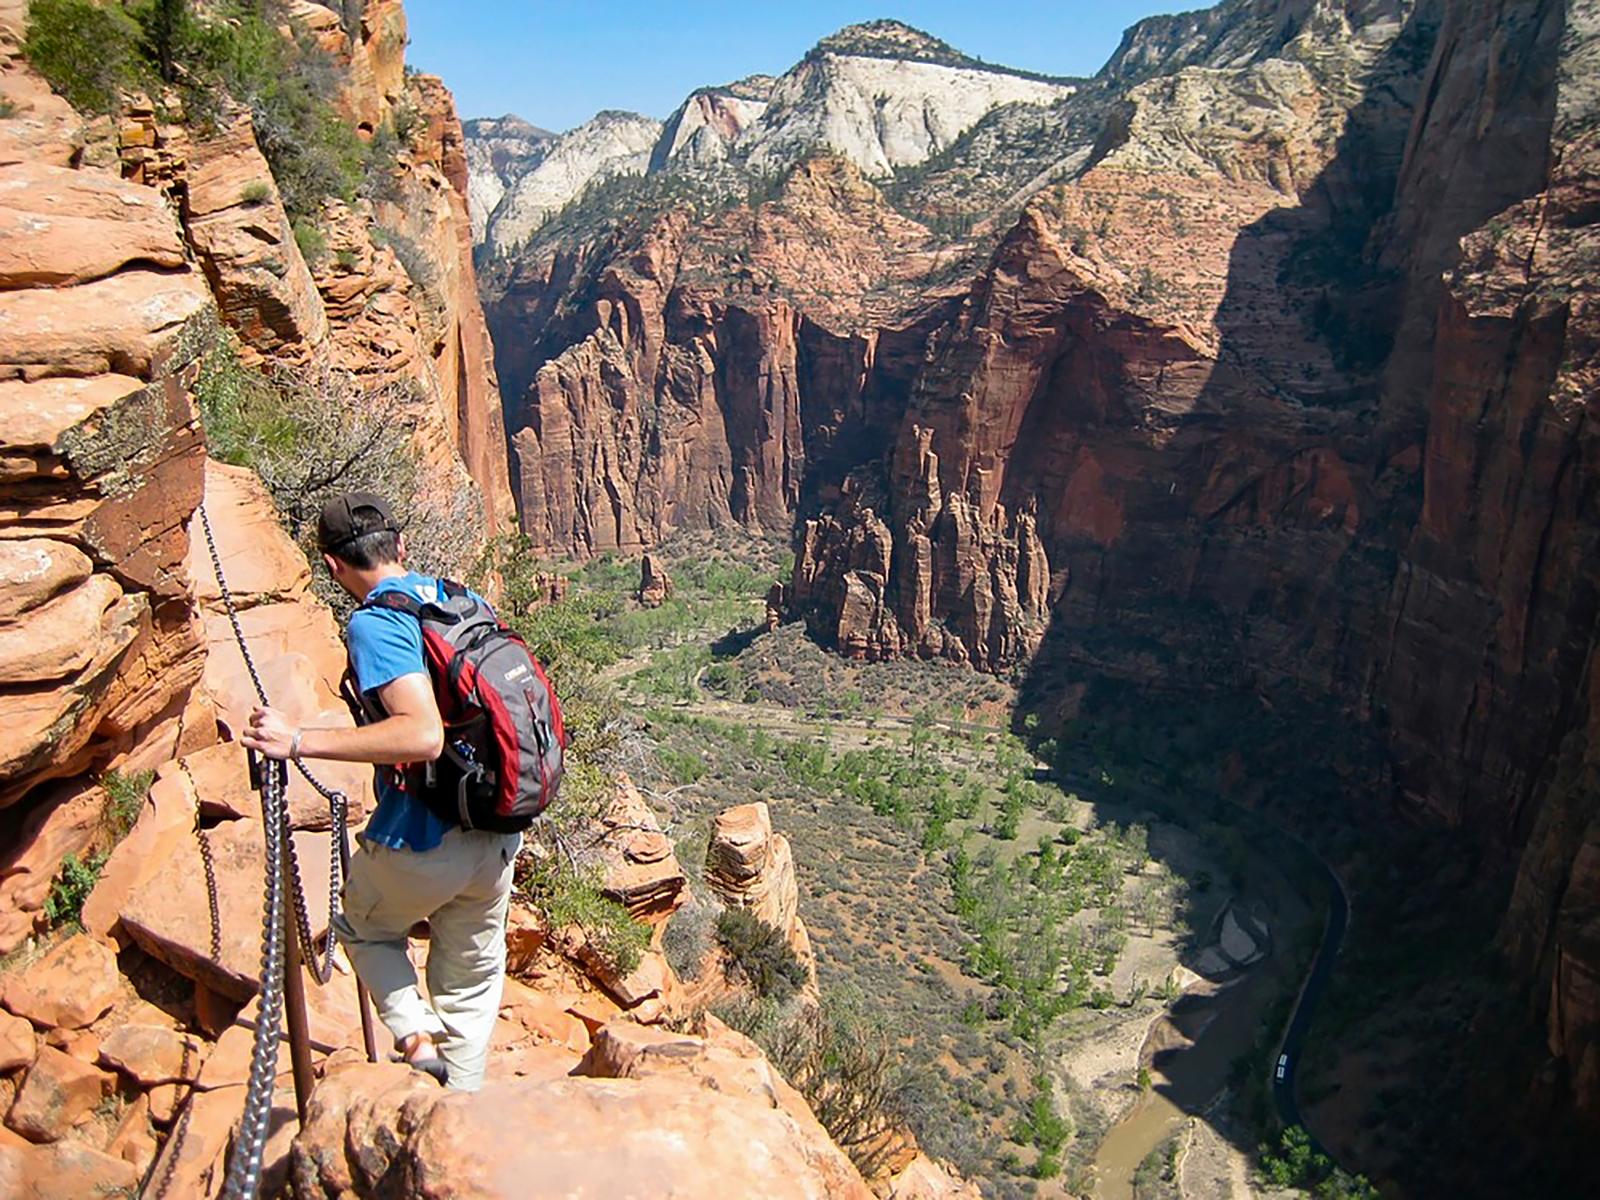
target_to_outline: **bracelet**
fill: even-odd
[[[292,760],[299,761],[301,754],[300,748],[304,730],[297,727],[291,738],[289,753],[288,757]]]

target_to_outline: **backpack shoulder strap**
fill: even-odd
[[[399,590],[386,590],[367,600],[358,607],[358,611],[381,608],[404,612],[420,620],[423,614],[424,603],[407,592]]]

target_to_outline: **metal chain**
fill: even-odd
[[[305,895],[294,846],[287,797],[287,770],[284,760],[266,759],[261,791],[266,875],[264,892],[260,995],[245,1102],[222,1193],[227,1200],[251,1200],[258,1191],[272,1105],[284,1002],[285,968],[285,900],[292,906],[296,925],[290,936],[298,937],[303,956],[320,984],[332,977],[334,945],[331,930],[342,874],[340,848],[345,844],[348,807],[344,794],[323,784],[298,760],[294,763],[302,775],[329,803],[333,828],[330,860],[329,931],[324,962],[317,964]],[[246,641],[232,595],[226,581],[204,501],[197,507],[218,588],[243,661],[262,706],[269,702]]]
[[[178,759],[179,764],[196,799],[194,833],[199,849],[205,876],[210,925],[210,959],[214,964],[221,961],[221,947],[220,908],[214,860],[208,835],[201,822],[199,788],[185,759]]]
[[[186,1035],[183,1040],[182,1056],[178,1073],[180,1082],[186,1081],[190,1084],[182,1112],[172,1130],[165,1148],[165,1162],[160,1179],[150,1188],[151,1181],[147,1178],[140,1194],[142,1200],[162,1200],[170,1187],[186,1140],[194,1107],[193,1098],[197,1090],[194,1081],[190,1079],[193,1041]],[[157,1164],[152,1161],[151,1170]]]
[[[348,801],[345,794],[324,784],[297,758],[293,763],[300,774],[329,804],[331,822],[329,889],[329,934],[320,960],[317,956],[298,858],[292,835],[284,840],[291,880],[290,896],[303,958],[319,985],[328,983],[333,976],[335,947],[331,929],[342,885],[342,856],[340,850],[347,840]],[[203,501],[197,508],[219,592],[242,658],[259,700],[265,707],[269,702],[260,675],[249,650],[231,591],[226,581],[208,514]],[[285,804],[285,820],[289,812]]]
[[[252,1200],[260,1188],[262,1160],[270,1122],[284,1003],[285,957],[283,907],[285,898],[283,852],[286,811],[285,792],[287,773],[281,760],[266,760],[262,791],[263,819],[266,867],[259,1003],[255,1026],[252,1055],[243,1111],[225,1179],[223,1194],[225,1200]]]

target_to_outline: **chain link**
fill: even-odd
[[[261,1180],[261,1166],[269,1125],[276,1079],[277,1056],[282,1037],[285,974],[284,867],[282,854],[288,820],[285,796],[286,772],[280,760],[266,760],[262,791],[266,873],[263,906],[263,935],[259,1000],[245,1101],[222,1192],[225,1200],[250,1200],[257,1195]]]

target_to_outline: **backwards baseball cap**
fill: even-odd
[[[337,553],[341,547],[367,534],[380,531],[399,533],[400,528],[387,501],[376,493],[356,491],[337,496],[323,505],[318,521],[318,546],[324,552]]]

